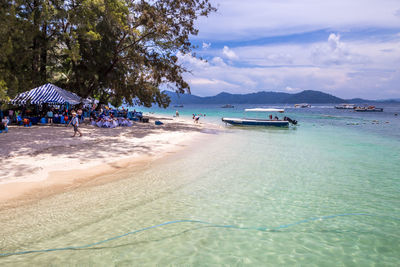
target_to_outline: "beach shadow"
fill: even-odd
[[[151,142],[142,141],[148,136],[172,132],[190,133],[191,132],[199,132],[216,133],[211,130],[209,131],[204,127],[186,122],[175,121],[172,119],[163,118],[165,124],[161,126],[154,125],[154,122],[146,123],[141,123],[137,122],[131,127],[103,128],[87,125],[82,125],[81,130],[84,137],[70,137],[73,133],[73,128],[59,125],[50,126],[46,126],[39,125],[30,127],[10,126],[8,133],[1,136],[0,142],[1,152],[0,164],[3,166],[3,174],[0,174],[0,179],[6,177],[20,177],[27,173],[37,172],[39,168],[30,166],[26,161],[28,159],[35,162],[48,160],[52,161],[48,156],[58,158],[77,159],[80,165],[95,159],[103,159],[108,162],[117,161],[121,156],[128,157],[134,154],[151,155],[155,154],[161,146],[168,144],[167,140],[154,138]],[[65,168],[75,168],[66,164]]]

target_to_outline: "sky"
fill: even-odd
[[[240,93],[248,93],[262,91],[273,91],[295,93],[305,90],[317,90],[343,98],[351,98],[360,97],[368,99],[379,99],[400,98],[400,0],[248,0],[210,0],[218,11],[205,18],[201,18],[196,22],[200,34],[191,37],[191,42],[199,47],[194,50],[198,58],[188,54],[179,54],[180,62],[192,72],[184,75],[191,87],[192,94],[203,96],[215,95],[221,92]]]

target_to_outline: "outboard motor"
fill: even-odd
[[[285,121],[286,120],[292,124],[295,125],[297,125],[297,120],[292,120],[291,118],[287,117],[285,117]]]

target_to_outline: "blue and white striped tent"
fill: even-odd
[[[35,104],[42,104],[46,103],[53,104],[65,104],[67,103],[72,105],[81,103],[83,101],[80,97],[73,93],[60,88],[50,83],[41,86],[20,94],[15,97],[11,102],[13,104],[19,104],[19,105],[28,103]]]

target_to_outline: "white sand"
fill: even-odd
[[[79,186],[80,182],[89,180],[103,174],[108,174],[132,164],[139,164],[144,167],[147,162],[160,158],[169,153],[174,153],[182,149],[195,139],[210,133],[209,129],[218,129],[218,127],[208,124],[194,124],[192,120],[179,118],[168,118],[158,116],[150,118],[150,123],[136,123],[131,127],[118,127],[113,129],[84,125],[80,127],[84,137],[71,137],[74,128],[59,125],[51,126],[44,125],[34,126],[29,128],[13,126],[9,127],[9,133],[0,135],[0,162],[2,171],[0,175],[0,202],[5,202],[26,197],[35,198],[48,194],[63,191],[75,186]],[[158,127],[154,123],[155,118],[163,121],[164,125]]]

